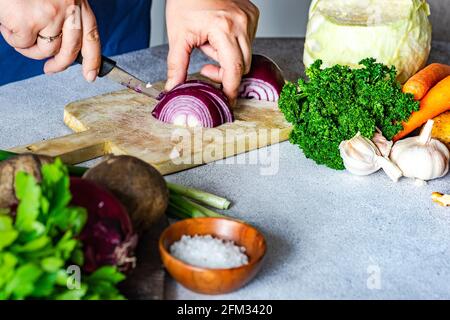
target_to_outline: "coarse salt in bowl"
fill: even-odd
[[[202,236],[196,235],[192,237],[188,235],[183,235],[181,239],[170,246],[170,253],[176,258],[194,266],[215,269],[223,269],[239,267],[248,264],[248,258],[244,251],[246,251],[245,247],[239,247],[232,241],[228,241],[216,238],[209,235]]]
[[[159,249],[164,266],[170,275],[183,286],[193,291],[204,294],[223,294],[237,290],[253,279],[260,269],[266,252],[266,242],[264,236],[255,228],[243,222],[224,218],[197,218],[183,220],[169,226],[161,235],[159,243]],[[205,257],[207,251],[211,257]]]

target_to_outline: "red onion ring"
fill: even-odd
[[[252,60],[252,66],[250,72],[243,77],[239,91],[238,98],[260,100],[264,101],[277,102],[280,94],[285,83],[285,80],[282,71],[274,61],[267,57],[262,55],[253,55]]]
[[[154,117],[161,121],[172,124],[190,127],[194,127],[198,126],[211,128],[219,126],[227,122],[233,122],[234,118],[227,98],[222,91],[207,83],[196,80],[192,80],[180,85],[179,85],[169,92],[164,92],[158,97],[159,101],[152,113]]]

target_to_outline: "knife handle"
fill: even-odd
[[[117,63],[117,62],[109,58],[102,55],[101,58],[101,64],[98,76],[99,77],[101,78],[107,75],[116,67]],[[83,62],[83,58],[81,54],[82,53],[80,53],[75,61],[80,64],[84,63]]]

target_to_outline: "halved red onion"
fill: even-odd
[[[280,94],[285,83],[285,80],[281,70],[275,62],[266,56],[254,54],[252,58],[252,64],[250,72],[243,77],[239,90],[238,98],[251,99],[274,102],[278,101]]]
[[[157,98],[161,101],[156,105],[152,113],[154,117],[161,121],[177,125],[191,127],[208,127],[210,128],[219,126],[227,122],[233,122],[234,118],[227,98],[221,90],[207,83],[196,80],[191,80],[174,88],[169,92],[164,92]]]

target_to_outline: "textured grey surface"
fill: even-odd
[[[402,179],[398,184],[392,183],[382,172],[363,178],[325,168],[306,159],[298,148],[286,143],[269,149],[274,157],[274,166],[280,168],[274,176],[261,176],[261,170],[265,165],[215,163],[170,176],[169,180],[207,190],[233,200],[233,207],[228,214],[254,224],[266,235],[269,248],[264,267],[256,278],[244,288],[232,294],[212,297],[193,294],[170,280],[167,285],[167,297],[175,299],[192,299],[215,298],[219,299],[368,298],[450,298],[450,209],[441,208],[431,202],[430,195],[432,191],[450,192],[450,177],[431,182],[426,187],[416,187],[410,180]],[[78,67],[73,67],[65,73],[49,77],[40,77],[0,87],[0,148],[6,148],[71,133],[63,124],[63,106],[70,102],[120,88],[104,79],[91,86],[81,79]],[[302,41],[298,39],[273,40],[265,39],[256,41],[256,51],[264,53],[278,61],[291,80],[298,77],[301,71],[300,61]],[[117,59],[122,66],[131,70],[143,79],[154,81],[164,78],[166,47],[159,48],[123,55]],[[435,41],[431,60],[450,64],[450,44]],[[191,71],[197,71],[204,60],[200,55],[194,55]],[[245,160],[245,155],[234,159]]]
[[[430,16],[430,20],[432,24],[433,28],[433,37],[435,40],[448,41],[450,36],[448,28],[449,23],[450,19],[450,0],[427,0],[430,6],[431,15]]]

